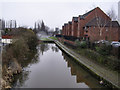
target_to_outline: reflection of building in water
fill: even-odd
[[[99,81],[92,76],[90,75],[92,74],[90,74],[86,71],[78,64],[74,61],[70,59],[72,58],[69,57],[64,53],[61,54],[65,57],[64,58],[68,65],[68,67],[71,67],[71,73],[72,77],[74,75],[76,75],[76,82],[79,83],[84,83],[90,87],[91,88],[96,88],[94,87],[98,86]],[[99,87],[100,87],[100,86],[99,85]]]

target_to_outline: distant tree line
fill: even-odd
[[[34,31],[35,33],[39,33],[40,31],[44,31],[44,32],[48,33],[49,27],[44,24],[43,20],[41,21],[36,21],[34,25]]]

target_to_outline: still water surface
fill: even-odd
[[[13,85],[14,88],[49,88],[97,88],[102,87],[99,83],[99,81],[92,76],[86,71],[80,67],[81,66],[74,62],[74,60],[61,51],[55,44],[39,44],[37,48],[38,49],[37,56],[38,56],[35,62],[31,64],[25,68],[24,69],[23,73],[20,74],[17,78]]]

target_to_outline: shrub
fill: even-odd
[[[97,47],[99,46],[95,47],[97,52],[100,54],[106,56],[104,55],[109,55],[111,51],[112,50],[110,44],[109,46],[103,45],[101,46]]]
[[[37,43],[37,37],[33,35],[32,37],[31,35],[30,39],[29,37],[27,43],[30,50],[34,51],[36,49]]]
[[[87,45],[86,41],[81,41],[80,46],[82,48],[86,48],[87,46]]]
[[[86,41],[79,41],[78,38],[75,42],[75,45],[80,48],[86,48],[87,46],[87,45]]]
[[[78,39],[76,40],[75,41],[76,46],[80,46],[80,42]]]
[[[10,47],[6,46],[6,50],[8,51],[5,51],[4,49],[2,58],[3,64],[8,64],[10,60],[12,60],[14,57],[18,62],[18,63],[23,65],[27,60],[28,63],[27,59],[31,56],[33,52],[30,51],[36,51],[37,42],[37,38],[33,31],[31,30],[29,30],[22,28],[22,30],[19,29],[15,31],[16,30],[12,31],[12,33],[14,36],[14,41]]]
[[[21,39],[20,39],[13,43],[11,49],[12,47],[14,58],[16,58],[18,60],[25,58],[27,55],[29,50],[28,46],[22,37]]]

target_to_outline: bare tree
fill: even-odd
[[[99,37],[98,38],[102,36],[102,32],[104,28],[105,30],[106,25],[111,21],[107,19],[99,16],[95,8],[95,12],[96,24],[97,28],[98,26],[99,33]]]
[[[112,7],[107,13],[107,14],[111,19],[112,21],[116,21],[117,20],[117,16],[114,9]]]
[[[36,23],[35,21],[34,29],[36,30]]]
[[[41,26],[40,28],[40,23],[38,23],[38,28],[39,32],[40,30]]]
[[[12,20],[10,20],[10,30],[12,27]]]
[[[97,11],[95,12],[96,22],[97,23],[97,26],[99,31],[99,36],[97,38],[102,38],[103,37],[102,34],[103,34],[103,30],[105,30],[105,33],[104,33],[105,34],[105,37],[104,37],[106,40],[110,40],[111,41],[112,40],[112,36],[111,35],[112,33],[111,33],[111,30],[112,30],[112,21],[115,21],[117,19],[117,16],[116,15],[114,9],[112,8],[108,11],[109,13],[107,13],[108,16],[110,19],[107,19],[107,18],[102,18],[102,17],[99,17],[99,15],[98,15]],[[107,28],[106,28],[107,25]],[[110,19],[112,19],[110,20]],[[106,33],[106,34],[105,33]],[[109,38],[108,38],[109,37]]]
[[[17,28],[17,24],[15,19],[15,28]]]

